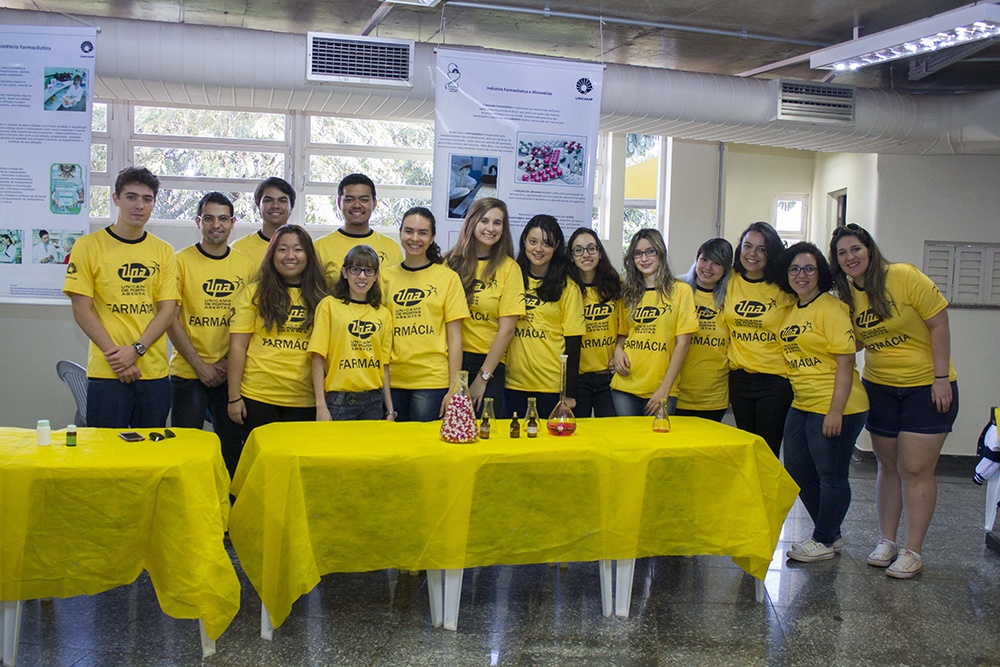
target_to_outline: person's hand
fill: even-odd
[[[575,410],[577,403],[576,398],[566,397],[564,400],[566,405],[571,409],[569,410]]]
[[[123,346],[115,346],[104,354],[113,372],[120,377],[122,373],[132,366],[136,364],[139,358],[138,353],[132,345],[127,345]]]
[[[831,411],[826,414],[823,421],[822,430],[822,435],[827,438],[834,438],[840,436],[842,429],[842,413],[839,413]]]
[[[199,381],[207,387],[213,388],[221,385],[227,380],[227,365],[225,361],[221,361],[214,364],[208,364],[201,362],[193,366]]]
[[[652,394],[645,407],[645,414],[651,416],[655,414],[659,406],[659,402],[661,398],[669,398],[669,388],[658,387],[656,391]]]
[[[228,404],[227,410],[230,420],[237,424],[243,425],[246,415],[246,410],[244,401],[242,397]]]
[[[611,368],[616,374],[623,376],[628,376],[630,373],[630,361],[627,354],[623,350],[616,347],[613,357]]]
[[[385,413],[385,420],[387,421],[394,422],[396,417],[396,412],[390,410]]]
[[[141,379],[141,370],[135,365],[133,365],[120,372],[116,372],[116,376],[118,377],[119,381],[125,384],[130,384]]]
[[[938,412],[942,414],[947,413],[949,410],[953,399],[952,388],[948,378],[935,378],[931,386],[931,394],[932,400]]]
[[[325,421],[331,421],[332,419],[331,414],[328,408],[325,404],[317,404],[316,409],[316,421],[320,422]]]
[[[488,383],[482,379],[481,375],[477,373],[476,377],[470,386],[470,396],[472,399],[474,410],[478,412],[480,409],[482,400]]]
[[[450,390],[444,397],[441,403],[439,411],[439,418],[443,418],[445,414],[447,406],[448,406],[449,400],[452,394]]]

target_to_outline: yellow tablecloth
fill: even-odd
[[[229,481],[216,435],[193,429],[173,429],[178,437],[158,442],[125,443],[112,429],[79,429],[77,448],[64,447],[65,433],[52,433],[53,447],[37,447],[35,431],[0,427],[0,601],[93,594],[133,582],[144,569],[149,573],[162,610],[175,618],[201,618],[211,639],[221,636],[239,609],[240,585],[223,543],[229,508]]]
[[[325,573],[391,568],[416,570],[462,568],[488,565],[623,559],[655,555],[726,554],[751,575],[763,580],[785,517],[799,490],[761,438],[733,428],[694,418],[674,418],[671,434],[653,434],[650,418],[581,419],[575,436],[558,438],[543,432],[537,439],[496,437],[470,445],[449,445],[438,440],[438,424],[355,422],[274,424],[256,429],[248,439],[232,486],[237,494],[229,532],[244,570],[269,611],[275,628],[285,620],[295,599],[311,590]]]

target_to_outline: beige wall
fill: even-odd
[[[672,142],[671,196],[669,210],[669,237],[668,244],[670,268],[677,275],[683,274],[693,264],[697,249],[704,241],[717,236],[719,164],[719,143],[688,142],[676,140]]]
[[[725,179],[725,211],[723,236],[736,244],[742,231],[751,223],[757,221],[772,222],[773,195],[777,194],[798,193],[812,194],[813,188],[813,177],[815,160],[813,152],[764,147],[727,144]]]
[[[810,239],[825,250],[834,227],[835,215],[834,201],[828,194],[842,190],[847,190],[847,221],[857,223],[870,230],[875,227],[878,186],[878,156],[874,154],[817,153],[812,190],[812,203],[810,217]]]

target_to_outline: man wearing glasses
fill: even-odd
[[[203,428],[207,408],[211,414],[213,427],[221,442],[223,456],[232,477],[239,457],[241,437],[240,428],[229,419],[227,412],[227,376],[229,341],[229,325],[235,297],[252,278],[257,268],[251,258],[227,244],[236,219],[232,202],[222,193],[210,192],[199,201],[196,220],[203,240],[176,253],[180,294],[179,316],[171,323],[167,333],[175,349],[169,365],[173,400],[172,426]]]

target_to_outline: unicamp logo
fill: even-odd
[[[394,303],[402,307],[410,307],[420,304],[428,295],[428,293],[418,288],[407,288],[394,294],[392,298]]]
[[[632,319],[639,324],[648,324],[656,321],[663,313],[665,309],[655,306],[641,306],[633,310]]]
[[[590,79],[586,77],[582,77],[577,81],[575,85],[577,90],[580,94],[585,95],[589,94],[594,88],[592,83]]]
[[[139,263],[128,263],[122,265],[118,270],[117,274],[123,281],[134,284],[142,283],[151,277],[159,267],[155,265],[151,268]]]
[[[855,322],[859,328],[866,329],[872,328],[882,323],[882,320],[875,312],[869,309],[858,314],[855,320]]]
[[[736,304],[734,310],[738,316],[750,318],[761,317],[767,310],[767,306],[760,302],[748,300],[743,300]]]
[[[587,305],[584,309],[584,316],[587,321],[601,321],[610,317],[614,310],[613,305],[606,303],[597,303]]]
[[[202,286],[203,291],[208,295],[215,298],[220,298],[232,295],[236,289],[236,285],[231,281],[217,278],[213,278],[206,281]]]
[[[305,307],[297,305],[291,305],[287,322],[291,324],[301,325],[306,319],[306,311]]]
[[[348,332],[357,338],[364,340],[369,338],[378,331],[379,325],[376,323],[360,320],[354,320],[348,324]]]

